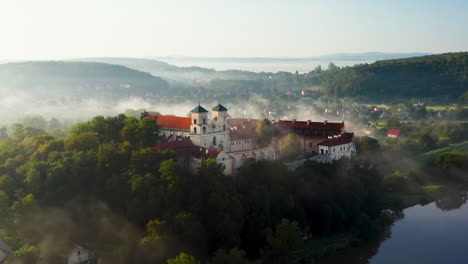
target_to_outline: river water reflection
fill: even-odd
[[[396,222],[391,229],[391,234],[384,235],[382,240],[359,248],[353,248],[348,250],[337,256],[328,257],[318,262],[321,264],[339,264],[337,263],[358,264],[415,264],[419,263],[430,264],[448,263],[452,264],[463,263],[468,263],[468,215],[467,192],[461,192],[459,193],[453,193],[425,206],[418,205],[404,210],[404,218]]]

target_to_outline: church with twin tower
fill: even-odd
[[[228,117],[227,108],[220,104],[212,109],[211,120],[206,109],[199,105],[191,111],[190,140],[196,145],[220,150],[230,152],[229,137],[229,133],[227,121]]]

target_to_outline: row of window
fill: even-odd
[[[242,143],[253,143],[254,141],[254,139],[246,139],[248,140],[243,140],[243,142],[241,141],[235,141],[231,142],[231,145],[240,145]]]
[[[197,119],[194,119],[193,122],[195,124],[197,124]],[[206,124],[206,119],[203,119],[203,124]]]
[[[204,125],[202,128],[202,133],[205,134],[206,134],[206,128]],[[195,134],[197,133],[197,129],[198,128],[194,127],[194,130],[193,130]],[[226,130],[226,126],[224,124],[223,126],[223,130]]]

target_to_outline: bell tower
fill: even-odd
[[[219,104],[212,109],[212,121],[215,126],[215,131],[221,132],[223,131],[227,131],[227,118],[229,117],[228,112],[227,114],[228,109],[219,103]]]
[[[193,134],[206,134],[208,129],[208,111],[200,105],[196,106],[191,112],[191,124],[190,133]]]
[[[213,142],[217,149],[227,151],[225,152],[230,152],[231,145],[229,139],[229,129],[227,120],[229,117],[228,112],[227,114],[228,109],[219,103],[219,104],[212,109],[212,126],[213,132],[215,132],[217,136],[216,143]]]

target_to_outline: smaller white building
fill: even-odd
[[[320,155],[325,155],[329,156],[333,160],[337,160],[345,156],[349,158],[352,154],[356,152],[356,148],[354,142],[354,133],[344,133],[340,135],[331,136],[327,139],[318,144],[319,152]]]

